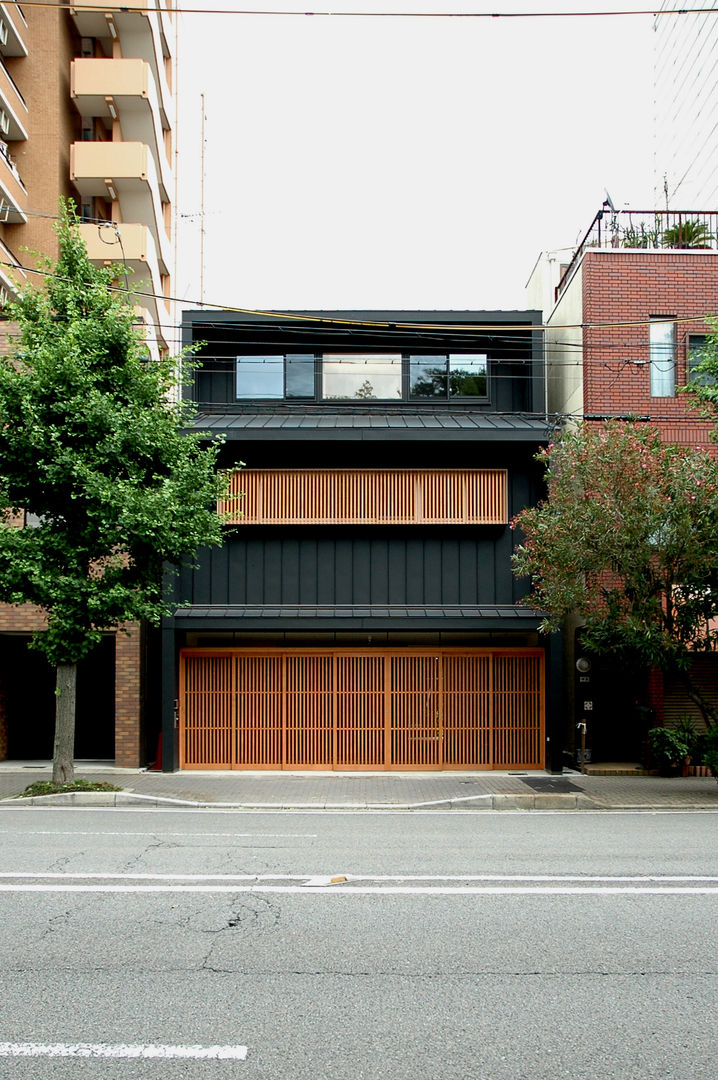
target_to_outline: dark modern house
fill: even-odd
[[[301,311],[279,315],[215,310],[184,313],[185,344],[203,343],[193,388],[199,429],[224,438],[220,465],[233,472],[225,544],[204,552],[175,582],[179,606],[162,630],[164,769],[460,769],[560,767],[561,642],[538,635],[538,615],[519,604],[525,588],[511,576],[511,517],[541,494],[541,474],[533,455],[548,436],[539,312]]]

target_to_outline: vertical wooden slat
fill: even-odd
[[[219,500],[218,508],[232,523],[335,523],[412,524],[435,523],[505,524],[507,520],[507,475],[505,470],[291,470],[243,470],[230,475],[230,499]]]
[[[527,768],[543,766],[545,714],[545,669],[543,652],[535,649],[343,650],[226,650],[183,650],[180,665],[180,763],[183,768]]]

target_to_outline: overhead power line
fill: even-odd
[[[430,331],[447,335],[462,331],[481,334],[493,334],[520,331],[526,334],[560,330],[614,329],[644,327],[656,323],[656,319],[643,319],[569,324],[519,323],[483,323],[353,319],[326,314],[314,314],[303,312],[257,309],[171,297],[148,290],[110,285],[110,291],[136,298],[146,298],[190,305],[190,310],[257,316],[277,321],[288,321],[325,328],[371,329],[401,333],[415,331]],[[27,266],[16,261],[0,260],[0,266],[38,276],[62,279],[57,273]],[[665,318],[666,323],[681,325],[709,322],[716,315],[711,310],[699,315]],[[225,327],[226,322],[218,320],[215,324],[210,322],[203,325]],[[203,323],[201,320],[194,325],[200,334]]]
[[[658,11],[654,8],[627,8],[607,10],[577,11],[514,11],[498,12],[476,11],[373,11],[350,10],[346,11],[273,9],[266,10],[255,8],[241,9],[202,8],[179,6],[166,9],[168,14],[193,14],[219,16],[315,17],[342,18],[405,18],[428,19],[483,19],[487,20],[510,19],[606,18],[630,16],[646,16],[657,17],[715,13],[718,8],[684,7],[674,10]],[[155,13],[159,9],[156,5],[138,6],[89,5],[51,0],[23,0],[23,7],[43,7],[82,13],[88,12],[114,14]]]

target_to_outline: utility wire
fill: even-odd
[[[352,10],[348,11],[271,9],[265,10],[253,8],[245,9],[198,8],[182,6],[163,8],[160,4],[128,7],[110,5],[106,6],[88,5],[50,0],[23,0],[23,7],[37,7],[64,10],[77,13],[130,14],[140,13],[152,14],[165,11],[169,15],[181,14],[231,16],[367,18],[469,19],[524,19],[589,18],[605,18],[631,16],[651,16],[655,18],[671,15],[708,14],[717,12],[718,8],[690,7],[657,11],[653,8],[629,8],[606,10],[578,11],[510,11],[502,12],[468,11],[368,11]]]

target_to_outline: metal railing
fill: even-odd
[[[556,288],[556,300],[560,297],[576,266],[587,249],[636,249],[665,250],[669,249],[718,250],[718,211],[658,210],[626,210],[612,211],[604,206],[596,215],[583,238],[578,245]]]

